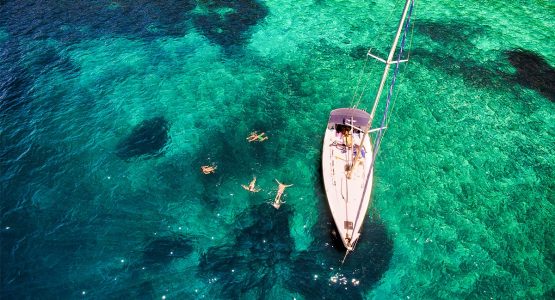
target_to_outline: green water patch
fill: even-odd
[[[395,236],[395,249],[390,270],[386,274],[383,285],[371,293],[378,297],[392,294],[396,297],[429,297],[441,291],[441,297],[495,296],[504,291],[521,291],[519,296],[545,294],[554,275],[549,270],[549,251],[544,241],[530,240],[529,235],[536,230],[549,241],[553,239],[541,222],[552,223],[549,216],[554,210],[547,195],[553,188],[551,181],[552,157],[548,149],[552,139],[553,126],[549,125],[552,113],[551,102],[532,92],[516,88],[494,89],[465,84],[463,78],[447,76],[441,70],[427,69],[416,58],[419,52],[414,52],[409,76],[402,78],[397,91],[405,100],[394,104],[394,119],[403,119],[402,123],[391,122],[376,168],[375,202],[382,217],[390,223]],[[543,268],[541,277],[530,290],[526,288],[529,276],[536,277],[536,270],[512,258],[520,256]],[[416,284],[410,288],[402,288],[404,280],[416,280]],[[414,80],[427,83],[423,86],[415,85]]]

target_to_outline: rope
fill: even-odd
[[[348,250],[347,250],[344,256],[344,258],[343,258],[341,263],[344,264],[345,261],[347,256],[348,255],[350,251]]]

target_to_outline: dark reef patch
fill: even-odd
[[[267,297],[266,293],[276,284],[282,284],[292,291],[300,293],[306,297],[322,299],[326,298],[333,299],[337,298],[362,299],[362,293],[367,290],[380,279],[388,267],[393,251],[393,244],[384,225],[378,222],[367,221],[361,242],[356,251],[348,257],[344,265],[340,265],[344,254],[343,250],[333,247],[330,238],[330,222],[319,222],[314,231],[315,235],[314,242],[307,251],[295,252],[294,243],[289,230],[289,222],[292,212],[288,206],[276,211],[271,205],[264,204],[253,207],[250,211],[238,217],[234,227],[238,233],[234,243],[210,248],[201,258],[199,265],[199,276],[218,283],[214,287],[226,298],[236,298],[247,293],[256,293],[256,298],[263,299]]]
[[[475,52],[475,45],[470,41],[487,33],[489,28],[461,22],[440,23],[436,22],[424,21],[416,24],[415,28],[417,33],[428,37],[440,45],[432,50],[427,50],[422,48],[412,51],[414,56],[436,68],[445,70],[448,74],[462,76],[467,84],[483,88],[498,88],[504,85],[511,89],[506,83],[516,83],[524,87],[533,89],[551,101],[555,101],[555,68],[539,55],[531,51],[523,49],[510,50],[505,52],[505,57],[501,56],[495,61],[484,62],[478,61],[473,57],[469,57],[469,53]],[[512,74],[500,69],[506,65],[508,61],[516,70],[516,74]],[[444,49],[450,49],[448,54]]]
[[[147,244],[143,251],[143,262],[150,267],[155,266],[161,266],[166,264],[177,258],[183,258],[190,254],[193,250],[193,246],[191,241],[180,236],[173,237],[166,237],[154,239]]]
[[[447,74],[454,76],[461,76],[466,84],[476,87],[481,88],[497,87],[503,84],[507,79],[507,75],[498,69],[497,62],[485,63],[480,63],[471,59],[465,59],[461,57],[456,57],[449,54],[436,51],[432,51],[421,48],[417,48],[412,51],[412,56],[432,67],[441,70]]]
[[[351,299],[363,299],[362,295],[378,282],[387,270],[393,253],[393,241],[390,237],[384,224],[376,218],[367,217],[363,229],[356,251],[348,255],[344,264],[340,264],[345,254],[345,249],[340,240],[335,233],[336,229],[329,208],[320,206],[320,221],[313,229],[314,241],[307,251],[301,252],[294,260],[292,265],[291,280],[286,281],[288,288],[309,297],[324,299],[346,298]]]
[[[415,30],[419,33],[428,36],[434,41],[445,45],[453,43],[458,45],[463,44],[471,44],[468,42],[474,37],[480,36],[486,32],[486,29],[483,25],[477,26],[470,23],[450,21],[448,23],[444,23],[429,21],[420,21],[415,23]],[[464,48],[457,47],[453,47],[453,49],[459,49],[459,51],[464,51]]]
[[[349,56],[354,59],[365,59],[367,55],[369,49],[365,46],[360,45],[352,48],[349,53]]]
[[[290,261],[290,256],[293,250],[293,241],[289,233],[289,219],[292,214],[291,210],[287,208],[276,210],[268,204],[262,204],[239,216],[234,227],[239,232],[235,239],[235,243],[211,248],[202,255],[199,267],[199,275],[209,280],[217,280],[221,295],[228,299],[238,299],[250,292],[256,292],[259,299],[267,298],[265,293],[270,291],[279,279],[284,277],[280,276],[280,267],[287,268]]]
[[[243,0],[239,1],[221,0],[214,0],[212,1],[206,1],[204,4],[208,10],[208,14],[199,14],[192,17],[196,28],[212,42],[226,48],[235,45],[242,45],[248,37],[248,32],[251,26],[255,25],[269,13],[265,6],[254,0]]]
[[[555,101],[555,68],[549,65],[547,61],[536,53],[522,49],[517,49],[506,52],[509,61],[516,69],[516,73],[513,80],[523,86],[535,90],[552,101]]]
[[[116,152],[117,156],[123,159],[128,159],[136,157],[143,156],[147,158],[162,155],[165,147],[169,139],[168,132],[169,128],[169,124],[165,118],[161,117],[156,117],[151,119],[145,120],[135,127],[133,129],[130,135],[119,143],[116,148]]]
[[[417,48],[413,50],[411,55],[421,61],[437,69],[443,70],[447,74],[455,76],[462,76],[466,84],[481,88],[496,87],[502,84],[506,79],[501,71],[498,70],[499,66],[497,61],[485,62],[476,61],[474,57],[469,57],[468,54],[474,52],[475,45],[470,41],[479,37],[487,32],[487,27],[476,25],[463,21],[444,23],[429,21],[424,21],[415,23],[415,29],[418,35],[427,36],[434,42],[439,44],[431,50],[424,48]]]
[[[80,70],[69,57],[60,53],[55,46],[42,42],[36,43],[32,49],[27,49],[25,45],[21,45],[17,39],[10,39],[0,44],[0,78],[4,78],[0,82],[0,113],[28,108],[33,99],[33,93],[30,92],[36,80],[42,76],[49,75],[54,72],[62,72],[64,75],[71,76]],[[19,116],[26,118],[28,117],[28,112]],[[52,105],[48,107],[53,108],[56,106]]]
[[[46,72],[59,71],[69,73],[74,73],[79,71],[78,67],[74,64],[69,57],[61,55],[55,47],[51,45],[47,45],[41,44],[40,49],[36,49],[35,51],[31,52],[31,55],[26,55],[25,63],[27,66],[27,72],[34,74],[41,74]]]
[[[27,93],[28,87],[30,86],[30,82],[29,78],[21,68],[17,67],[13,67],[8,70],[4,70],[4,68],[0,66],[0,75],[4,79],[0,81],[0,113],[5,113],[5,112],[18,109],[30,103]]]

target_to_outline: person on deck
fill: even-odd
[[[351,132],[349,130],[345,130],[343,135],[344,139],[344,142],[346,146],[350,148],[351,147],[353,146],[353,138]]]
[[[240,185],[246,190],[255,193],[260,191],[260,188],[256,188],[255,186],[256,182],[256,176],[254,176],[252,181],[250,182],[248,186],[244,185]]]
[[[281,205],[281,204],[285,203],[285,202],[281,200],[281,196],[282,196],[285,189],[286,188],[291,186],[294,184],[286,185],[281,183],[276,179],[275,179],[278,184],[278,189],[277,194],[272,205],[277,209],[279,209]]]

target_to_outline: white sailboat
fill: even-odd
[[[374,162],[378,152],[381,139],[386,129],[385,124],[399,64],[405,61],[401,59],[411,15],[415,0],[406,0],[400,22],[388,56],[387,60],[382,59],[368,52],[368,56],[385,63],[381,81],[370,113],[356,107],[340,108],[331,111],[324,137],[322,157],[322,168],[324,185],[329,206],[339,235],[348,253],[354,250],[360,235],[370,202],[374,167]],[[384,107],[383,115],[380,126],[373,129],[372,126],[378,105],[382,99],[382,93],[392,64],[396,66],[393,75]],[[397,46],[402,34],[401,45],[398,51]],[[369,134],[375,133],[372,144]],[[397,59],[393,60],[397,51]]]

